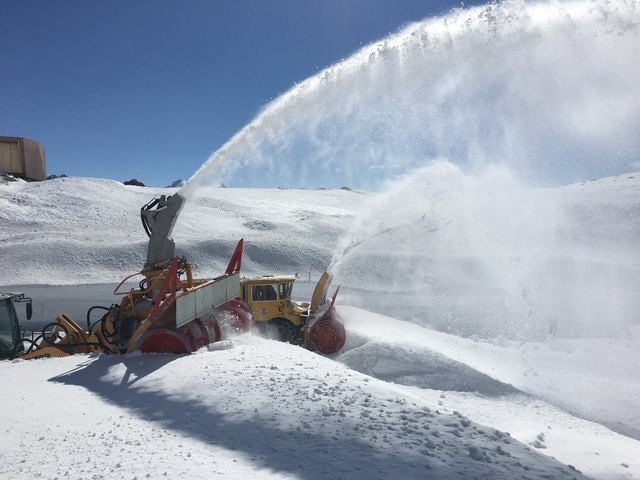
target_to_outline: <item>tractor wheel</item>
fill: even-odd
[[[279,317],[265,322],[256,322],[262,326],[261,330],[265,337],[275,339],[296,345],[302,345],[304,342],[304,334],[301,328],[295,325],[287,319]]]

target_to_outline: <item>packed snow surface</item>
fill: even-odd
[[[167,477],[212,478],[220,475],[235,478],[512,478],[582,478],[577,472],[513,439],[507,433],[472,422],[462,413],[444,412],[420,396],[362,374],[294,346],[250,337],[221,343],[210,350],[187,356],[155,355],[118,358],[75,357],[35,362],[35,367],[23,361],[2,366],[4,380],[14,379],[19,385],[3,395],[12,415],[2,421],[5,438],[4,455],[14,461],[3,462],[4,478],[34,477],[105,478],[158,478]]]

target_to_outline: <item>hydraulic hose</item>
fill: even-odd
[[[95,309],[100,309],[105,310],[108,312],[111,308],[97,305],[89,308],[86,315],[87,319],[87,328],[89,333],[91,333],[93,329],[93,328],[97,323],[99,320],[92,326],[90,320],[91,312]],[[101,320],[105,318],[106,314],[105,316],[103,316]]]

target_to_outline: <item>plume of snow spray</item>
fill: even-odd
[[[526,4],[517,0],[451,12],[448,16],[416,23],[304,81],[271,103],[249,124],[212,155],[180,191],[187,198],[198,185],[217,183],[223,175],[230,186],[244,177],[243,185],[276,186],[347,186],[380,190],[399,177],[364,213],[338,247],[331,268],[350,287],[353,300],[359,284],[392,296],[392,305],[404,306],[391,312],[470,334],[502,331],[527,338],[570,325],[563,333],[584,334],[604,316],[614,315],[616,325],[627,325],[636,304],[628,292],[640,290],[637,247],[628,235],[615,240],[615,229],[591,243],[597,228],[584,223],[585,212],[572,211],[571,201],[550,190],[525,189],[522,184],[555,185],[627,171],[637,165],[640,148],[640,10],[634,0]],[[366,307],[390,305],[383,295],[362,301]]]
[[[455,11],[451,15],[414,24],[396,34],[364,48],[347,59],[302,82],[265,107],[261,113],[210,157],[182,189],[186,196],[198,183],[217,183],[224,174],[226,184],[242,183],[263,186],[350,186],[356,188],[379,188],[387,180],[424,165],[425,159],[441,157],[467,169],[506,161],[522,178],[544,183],[558,184],[622,172],[635,160],[640,149],[640,69],[636,68],[640,55],[640,10],[634,0],[530,4],[514,1]]]
[[[339,244],[330,266],[335,282],[345,285],[342,301],[464,335],[499,336],[523,339],[541,339],[549,335],[580,336],[623,334],[637,319],[636,313],[640,308],[640,274],[638,267],[640,256],[635,240],[639,226],[628,228],[628,219],[640,203],[640,193],[625,204],[607,205],[598,184],[577,186],[573,188],[528,188],[508,168],[493,166],[471,176],[445,160],[417,170],[392,183],[386,191],[376,196],[360,214]],[[611,210],[608,225],[604,225],[602,208]]]

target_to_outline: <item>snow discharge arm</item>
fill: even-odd
[[[184,203],[184,199],[180,194],[176,193],[168,197],[162,196],[154,199],[141,208],[141,218],[143,226],[149,238],[147,253],[147,257],[144,270],[153,270],[160,264],[165,264],[175,256],[175,243],[170,236],[175,222]]]

